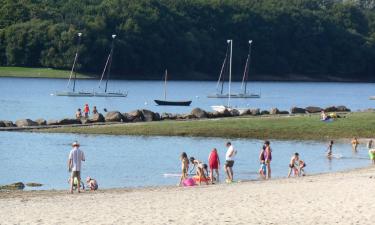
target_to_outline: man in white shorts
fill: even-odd
[[[81,162],[84,161],[85,161],[85,156],[83,151],[79,149],[79,144],[76,140],[72,145],[73,149],[70,152],[68,162],[68,167],[70,172],[71,170],[70,189],[70,193],[73,194],[74,177],[78,179],[77,186],[78,193],[80,193],[81,175],[80,173],[81,169]]]

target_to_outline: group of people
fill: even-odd
[[[83,114],[82,116],[82,112],[81,108],[78,108],[75,115],[76,117],[76,119],[87,118],[89,117],[90,112],[93,114],[97,114],[98,112],[97,107],[95,106],[93,106],[92,112],[91,112],[88,104],[86,103],[83,108]]]
[[[79,149],[80,145],[77,141],[76,141],[72,143],[72,149],[69,154],[68,161],[68,169],[70,173],[70,177],[68,181],[70,184],[70,193],[73,194],[73,190],[77,190],[79,194],[81,190],[85,190],[85,186],[81,180],[81,163],[85,160],[85,156],[83,151]],[[98,189],[98,184],[96,180],[90,177],[87,177],[86,180],[87,188],[93,191],[94,191]]]

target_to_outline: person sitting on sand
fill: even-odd
[[[87,177],[86,180],[87,187],[92,191],[96,191],[98,188],[98,184],[96,180],[90,177]]]
[[[299,153],[295,152],[291,158],[289,165],[288,177],[288,179],[293,171],[294,171],[296,176],[297,174],[298,176],[298,169],[299,165],[297,165],[299,161]],[[295,172],[296,170],[297,172],[297,173]]]
[[[328,145],[326,154],[328,158],[331,158],[333,154],[332,150],[334,142],[333,141],[332,139],[329,143],[329,145]]]
[[[211,152],[208,159],[210,171],[210,175],[211,183],[213,184],[215,179],[216,179],[219,183],[219,174],[220,160],[218,155],[217,150],[215,147]],[[215,170],[216,174],[216,178],[215,178],[213,174]]]
[[[331,118],[330,116],[326,115],[325,111],[323,109],[321,112],[320,119],[321,121],[325,121]]]
[[[181,163],[181,167],[182,173],[180,179],[179,186],[181,186],[183,182],[186,178],[188,178],[189,159],[188,158],[187,154],[184,152],[182,152],[180,156]]]
[[[306,163],[302,160],[300,159],[298,162],[299,166],[298,164],[298,170],[299,170],[298,174],[301,176],[305,176],[305,173],[304,168],[306,167]]]
[[[81,119],[82,117],[82,113],[80,108],[78,108],[75,114],[76,118],[77,119]]]
[[[207,165],[202,163],[202,162],[198,160],[193,157],[190,157],[190,161],[194,166],[192,170],[194,170],[195,167],[196,169],[196,174],[199,178],[199,185],[201,185],[201,181],[205,181],[208,186],[208,180],[206,174],[208,174],[207,167]]]
[[[356,137],[354,137],[351,142],[352,146],[352,150],[356,152],[357,152],[357,148],[359,144],[359,142]]]

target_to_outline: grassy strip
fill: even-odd
[[[38,78],[69,78],[70,74],[70,70],[61,70],[49,68],[38,68],[18,67],[0,67],[0,77],[17,77]],[[92,78],[94,77],[88,75],[77,73],[77,78],[82,79]]]
[[[211,137],[238,138],[277,139],[325,140],[326,139],[349,138],[356,136],[363,138],[372,137],[375,133],[375,113],[352,113],[346,115],[346,118],[340,118],[333,122],[320,122],[318,115],[310,116],[280,117],[255,117],[229,118],[217,120],[174,121],[168,121],[144,123],[101,126],[79,127],[68,127],[48,129],[42,130],[42,132],[65,133],[97,134],[120,135],[149,135],[172,136],[188,136]]]

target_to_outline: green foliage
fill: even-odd
[[[0,66],[18,66],[49,67],[66,69],[71,66],[77,46],[77,32],[83,32],[82,42],[79,48],[81,56],[77,66],[80,71],[98,73],[103,69],[110,46],[112,33],[117,34],[112,72],[124,78],[137,74],[139,78],[158,78],[167,67],[175,79],[191,79],[204,74],[209,74],[203,78],[216,79],[225,53],[227,39],[234,39],[233,70],[236,78],[240,79],[247,52],[247,40],[254,40],[253,50],[252,75],[270,74],[277,75],[281,78],[294,74],[302,74],[319,79],[323,75],[332,75],[347,79],[353,78],[371,81],[375,70],[375,13],[373,0],[348,0],[342,1],[320,0],[183,0],[63,0],[0,0]],[[194,77],[190,74],[201,74]]]

